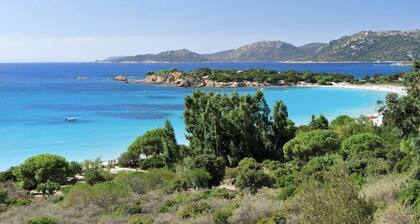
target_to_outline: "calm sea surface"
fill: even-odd
[[[300,71],[327,72],[338,72],[358,76],[378,74],[391,74],[408,71],[410,67],[398,67],[387,64],[292,64],[270,63],[198,63],[166,64],[107,64],[73,63],[44,63],[40,64],[0,64],[0,170],[19,164],[29,156],[41,153],[54,153],[62,155],[71,160],[91,159],[99,156],[104,159],[115,159],[135,138],[150,129],[161,127],[166,117],[172,122],[179,142],[186,143],[182,116],[184,97],[192,92],[192,88],[163,87],[158,85],[128,84],[112,81],[113,75],[122,74],[142,78],[147,71],[174,68],[187,71],[200,67],[227,69],[236,69],[259,68],[281,70],[295,69]],[[263,92],[271,108],[276,100],[282,99],[287,105],[291,119],[299,125],[309,122],[311,114],[323,114],[331,119],[341,114],[356,115],[374,113],[376,101],[384,99],[387,93],[377,91],[327,88],[265,88]],[[79,117],[79,122],[65,122],[64,118],[69,116]],[[240,94],[256,92],[253,88],[237,89]],[[209,91],[230,92],[234,89],[205,89]],[[76,80],[75,78],[82,75],[90,78],[86,80]]]

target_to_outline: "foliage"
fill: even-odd
[[[327,155],[314,157],[305,164],[302,168],[302,172],[307,175],[322,171],[326,171],[328,170],[335,165],[341,162],[342,161],[342,157],[341,156],[336,154],[331,154],[333,155]]]
[[[325,116],[321,115],[318,117],[316,117],[313,115],[309,124],[309,126],[311,130],[324,129],[328,129],[329,123]]]
[[[176,189],[181,189],[185,190],[193,188],[203,188],[211,186],[211,182],[212,178],[210,174],[203,168],[191,168],[181,167],[177,169],[177,177],[172,184],[172,187]]]
[[[144,170],[150,169],[153,168],[162,168],[166,166],[166,164],[163,159],[154,157],[149,158],[145,159],[140,162],[140,168]]]
[[[28,158],[23,164],[22,164],[12,171],[24,189],[32,190],[36,188],[38,184],[42,183],[46,183],[48,181],[52,181],[58,183],[65,183],[68,171],[68,164],[64,157],[59,156],[50,154],[42,154]]]
[[[148,131],[138,138],[128,147],[127,151],[122,154],[118,160],[119,164],[126,167],[138,167],[140,161],[140,157],[143,156],[147,158],[157,158],[163,161],[167,167],[171,167],[179,158],[179,147],[176,141],[174,131],[172,126],[170,122],[166,120],[164,128],[155,129]]]
[[[42,183],[38,184],[37,189],[37,190],[42,192],[43,195],[52,195],[57,191],[60,189],[60,185],[57,183],[50,181],[45,182],[47,183]]]
[[[156,189],[162,188],[170,184],[170,183],[175,177],[175,173],[166,169],[151,169],[144,173],[142,172],[132,172],[128,173],[122,172],[117,174],[113,181],[113,182],[118,183],[122,185],[127,186],[134,192],[138,194],[143,194]]]
[[[193,218],[209,212],[210,208],[210,207],[205,201],[201,200],[202,201],[194,202],[182,208],[179,215],[180,215],[180,217],[185,219],[188,218]]]
[[[7,190],[2,187],[0,187],[0,205],[1,203],[5,203],[7,202],[8,194]]]
[[[272,185],[272,179],[262,170],[262,166],[256,162],[256,160],[252,158],[245,158],[239,162],[237,169],[237,175],[235,181],[235,186],[241,189],[246,189],[253,193],[254,193],[260,188],[264,186],[268,186],[268,187]]]
[[[74,161],[71,161],[68,166],[68,174],[66,175],[70,176],[74,176],[73,177],[77,175],[77,174],[81,174],[83,169],[82,165],[78,162]]]
[[[340,138],[344,139],[352,135],[353,135],[365,132],[374,132],[374,127],[372,122],[365,117],[361,117],[356,119],[354,119],[346,115],[340,115],[330,123],[330,129],[335,130],[338,135]]]
[[[226,164],[233,166],[237,164],[240,160],[246,157],[253,157],[258,161],[262,161],[267,158],[281,158],[281,152],[279,148],[292,134],[289,131],[293,125],[287,119],[287,110],[278,103],[274,115],[275,121],[271,120],[270,111],[266,102],[263,97],[263,93],[258,90],[254,96],[248,95],[239,96],[236,92],[229,96],[224,94],[207,93],[196,91],[191,96],[187,96],[185,100],[185,108],[184,115],[188,139],[194,155],[209,153],[222,157]]]
[[[58,224],[58,221],[56,219],[46,216],[41,216],[33,218],[26,222],[26,224]]]
[[[415,209],[415,211],[420,212],[420,181],[416,180],[414,180],[412,181],[407,183],[400,195],[400,201],[405,205],[411,206],[411,207]]]
[[[15,168],[16,167],[12,167],[8,169],[8,170],[0,172],[0,182],[15,181],[16,181],[16,177],[13,173],[13,171]]]
[[[328,130],[316,130],[309,132],[300,134],[293,139],[288,142],[284,145],[283,149],[286,159],[297,159],[307,161],[311,158],[315,156],[322,155],[326,153],[333,152],[339,149],[340,145],[340,141],[338,137],[334,131]]]
[[[351,136],[343,141],[341,149],[345,156],[353,156],[363,152],[374,155],[377,157],[384,157],[385,155],[384,144],[384,140],[380,137],[372,133],[360,133],[362,134],[358,134]]]
[[[128,224],[154,224],[153,219],[146,217],[132,217],[131,219],[130,217]]]
[[[91,185],[98,183],[103,182],[110,178],[107,172],[103,169],[102,164],[100,158],[96,158],[95,160],[85,160],[82,165],[83,168],[84,178],[86,182],[87,183]]]
[[[363,200],[358,194],[357,188],[347,174],[340,169],[336,169],[336,170],[326,173],[322,181],[311,178],[301,184],[296,195],[287,202],[284,209],[287,220],[293,219],[299,223],[371,223],[373,211],[373,206]]]
[[[188,167],[192,169],[195,168],[200,168],[204,169],[210,174],[211,178],[210,185],[215,186],[215,185],[219,185],[220,181],[223,179],[225,170],[225,165],[223,159],[213,154],[209,154],[205,153],[207,154],[201,154],[193,156],[190,160],[187,161],[188,165]]]

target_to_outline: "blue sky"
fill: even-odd
[[[364,30],[405,30],[420,29],[420,0],[354,0],[350,1],[332,0],[186,0],[44,0],[0,0],[0,62],[75,61],[90,61],[110,56],[155,53],[164,50],[186,48],[199,53],[207,53],[236,47],[259,40],[281,40],[297,45],[313,42],[326,42],[344,35]]]

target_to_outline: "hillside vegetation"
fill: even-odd
[[[384,124],[375,127],[366,117],[354,118],[342,114],[330,122],[323,115],[313,116],[310,124],[297,126],[290,120],[286,105],[280,99],[272,109],[268,107],[262,92],[258,91],[253,95],[221,94],[196,91],[185,99],[184,119],[189,146],[177,144],[172,124],[166,120],[164,127],[149,131],[135,139],[121,155],[117,165],[131,169],[116,174],[110,171],[113,165],[103,166],[99,159],[81,162],[70,162],[58,155],[42,154],[29,158],[21,164],[0,173],[0,223],[54,224],[59,223],[127,223],[131,224],[168,223],[256,223],[263,224],[286,223],[330,223],[337,224],[390,223],[420,223],[420,63],[414,63],[413,71],[402,76],[408,93],[404,96],[389,94],[380,110],[384,117]]]

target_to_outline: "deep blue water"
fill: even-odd
[[[192,92],[192,88],[163,87],[158,85],[126,84],[110,80],[115,74],[122,74],[142,78],[147,71],[174,68],[182,70],[192,70],[199,67],[227,69],[233,68],[237,69],[258,68],[281,70],[295,69],[300,71],[327,72],[337,72],[359,76],[377,74],[391,74],[407,71],[410,67],[397,67],[386,64],[291,64],[269,63],[203,63],[161,64],[107,64],[73,63],[44,63],[40,64],[0,64],[0,170],[16,165],[31,155],[48,152],[62,155],[71,160],[80,160],[93,158],[100,156],[104,159],[116,158],[137,136],[152,128],[161,127],[165,119],[170,119],[174,126],[178,141],[185,143],[184,126],[182,117],[184,97]],[[377,99],[381,100],[386,96],[385,92],[362,90],[327,88],[265,88],[264,93],[267,101],[271,107],[277,99],[282,99],[288,107],[290,117],[298,124],[303,124],[308,122],[312,114],[324,114],[330,119],[342,114],[357,116],[374,112]],[[63,121],[66,116],[77,116],[81,120],[72,123]],[[237,89],[240,94],[256,92],[251,88]],[[229,92],[234,89],[207,89],[208,91]],[[74,80],[79,75],[89,76],[88,80]]]

